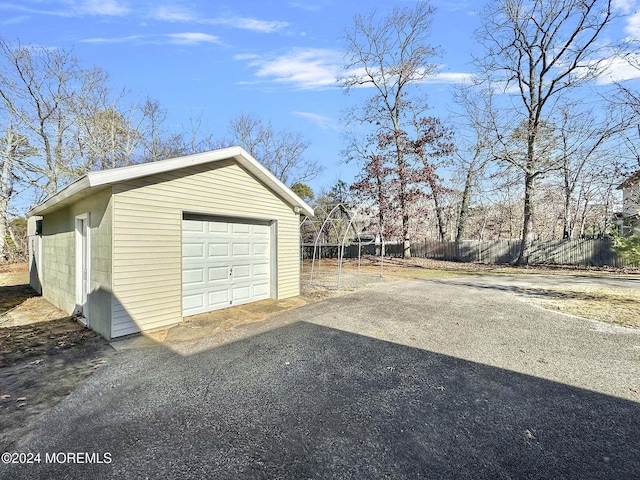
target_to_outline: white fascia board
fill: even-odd
[[[313,216],[313,209],[281,182],[270,172],[242,148],[236,146],[182,157],[107,170],[90,172],[74,182],[29,211],[28,216],[38,215],[59,203],[86,189],[114,184],[120,182],[213,162],[230,159],[234,159],[274,191],[284,198],[294,207],[300,207],[300,212],[308,216]]]
[[[27,213],[27,217],[38,215],[42,212],[80,192],[90,187],[90,182],[87,175],[85,175],[74,182],[68,185],[54,195],[50,196],[41,203],[33,208]]]
[[[167,172],[188,167],[221,160],[233,158],[242,150],[239,146],[212,151],[181,157],[117,168],[109,170],[89,172],[87,175],[90,181],[90,187],[117,183],[143,177]]]

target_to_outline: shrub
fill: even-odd
[[[640,226],[636,226],[632,228],[631,234],[622,235],[618,229],[613,229],[610,235],[613,243],[614,250],[623,258],[633,265],[640,265]]]

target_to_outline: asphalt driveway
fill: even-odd
[[[438,280],[386,284],[288,312],[261,324],[249,325],[234,342],[221,344],[218,337],[121,350],[104,367],[57,407],[31,436],[18,443],[17,451],[41,454],[40,462],[24,465],[0,465],[1,478],[316,478],[605,479],[638,478],[640,467],[640,332],[549,312],[526,304],[504,289]]]

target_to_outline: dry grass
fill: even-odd
[[[627,288],[595,287],[557,287],[553,289],[541,289],[537,292],[533,292],[532,302],[542,307],[581,317],[629,327],[640,328],[640,290]]]
[[[344,259],[338,286],[338,263],[336,259],[328,259],[316,260],[313,269],[313,275],[311,275],[312,266],[311,261],[305,261],[302,270],[302,282],[306,290],[311,291],[315,290],[319,292],[323,290],[347,292],[381,282],[397,279],[417,278],[421,279],[438,278],[489,270],[489,266],[475,265],[473,270],[469,268],[469,264],[449,262],[439,262],[416,258],[407,260],[391,258],[385,258],[381,266],[379,258],[368,256],[361,259],[360,263],[354,259]]]

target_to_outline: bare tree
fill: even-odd
[[[365,125],[372,131],[366,140],[367,147],[355,146],[351,148],[365,165],[371,163],[364,171],[370,170],[375,176],[382,172],[381,165],[392,165],[390,177],[382,187],[392,192],[402,223],[401,227],[405,258],[410,257],[411,206],[423,192],[417,185],[426,182],[434,171],[431,164],[424,163],[420,152],[413,148],[424,144],[425,138],[411,138],[408,132],[425,133],[421,128],[426,120],[423,115],[427,108],[426,100],[416,90],[419,84],[429,76],[435,73],[437,66],[432,60],[439,51],[428,43],[433,9],[427,1],[418,3],[412,8],[396,9],[387,17],[379,19],[375,12],[365,16],[355,16],[353,29],[346,32],[346,44],[344,74],[338,79],[347,94],[360,87],[370,87],[373,92],[369,98],[348,113],[349,119],[358,124]]]
[[[305,159],[304,154],[310,143],[299,133],[285,130],[276,131],[270,123],[265,123],[258,117],[248,114],[244,114],[230,121],[231,138],[220,141],[222,146],[240,145],[284,183],[288,185],[307,182],[316,178],[324,168],[316,162]]]
[[[16,193],[15,184],[17,179],[15,166],[21,161],[32,154],[27,138],[16,133],[13,128],[9,125],[0,139],[0,261],[7,261],[9,258],[6,241],[7,235],[11,235],[9,220],[9,206],[12,199]]]
[[[109,86],[107,73],[98,68],[85,68],[69,51],[12,43],[0,37],[0,147],[0,256],[6,256],[5,236],[9,222],[9,205],[19,192],[27,190],[33,194],[29,200],[37,203],[56,192],[67,183],[93,169],[106,169],[138,162],[145,157],[143,140],[149,139],[148,150],[152,159],[166,158],[170,142],[163,136],[163,111],[156,101],[148,99],[142,107],[128,101],[126,90],[115,95]]]
[[[157,154],[163,141],[160,137],[162,130],[160,123],[166,118],[157,114],[161,108],[158,102],[147,97],[141,102],[130,99],[132,93],[124,89],[116,93],[106,84],[95,89],[92,96],[85,101],[78,104],[76,114],[79,131],[79,153],[87,170],[116,168],[147,160],[151,155],[146,156],[150,147]]]
[[[78,105],[87,101],[107,80],[106,74],[98,68],[84,69],[69,52],[41,47],[14,45],[0,38],[0,98],[4,107],[18,122],[14,125],[38,152],[30,162],[24,161],[19,165],[22,178],[41,192],[36,199],[55,193],[61,184],[76,176],[83,168],[79,151],[77,113],[81,110]]]
[[[561,96],[594,79],[602,72],[604,61],[598,54],[604,47],[603,31],[613,22],[612,0],[497,0],[489,3],[482,15],[482,25],[476,34],[484,49],[484,55],[476,60],[482,75],[494,84],[504,84],[503,92],[513,98],[504,123],[495,125],[496,142],[504,147],[501,155],[504,160],[514,160],[507,151],[510,134],[517,126],[522,128],[525,153],[518,163],[524,174],[524,205],[521,249],[516,263],[527,264],[532,240],[532,230],[535,207],[534,195],[537,181],[549,171],[550,166],[540,149],[541,131]]]
[[[562,214],[563,228],[563,238],[573,238],[576,233],[583,234],[585,219],[588,210],[592,187],[598,183],[598,179],[619,177],[621,173],[621,164],[625,162],[621,155],[621,134],[627,131],[633,123],[634,115],[627,115],[614,104],[596,109],[572,102],[561,105],[558,109],[558,119],[557,130],[559,139],[560,165],[559,173],[563,195],[563,210]]]
[[[456,115],[462,125],[458,130],[468,134],[459,136],[460,147],[456,154],[456,166],[464,178],[458,215],[455,241],[459,243],[464,238],[473,195],[473,188],[479,183],[477,178],[484,170],[491,159],[490,136],[489,128],[491,123],[488,119],[492,114],[492,102],[493,94],[491,90],[472,85],[458,87],[454,92],[454,102],[463,110]]]
[[[374,205],[373,211],[366,212],[371,214],[375,213],[377,217],[378,225],[383,236],[395,235],[395,225],[393,225],[393,211],[391,199],[387,187],[387,178],[390,173],[381,155],[372,153],[365,161],[362,169],[351,186],[351,190],[356,193],[360,199],[370,202]]]
[[[216,144],[212,132],[204,126],[202,114],[201,114],[189,118],[189,123],[187,127],[183,126],[184,133],[182,134],[183,140],[183,149],[186,154],[194,154],[216,149]]]
[[[167,112],[166,108],[162,107],[159,101],[148,97],[143,103],[141,108],[142,114],[145,120],[142,125],[143,147],[142,162],[153,162],[182,155],[184,150],[183,139],[180,134],[169,135],[165,129],[165,124],[167,116]]]
[[[102,170],[131,164],[133,149],[139,145],[140,139],[138,132],[132,129],[128,121],[121,113],[114,109],[109,108],[94,112],[84,118],[83,124],[84,130],[81,140],[83,142],[81,154],[87,158],[87,168],[98,169]]]

